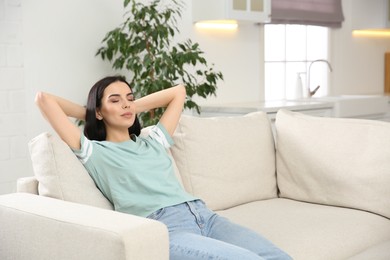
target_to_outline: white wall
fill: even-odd
[[[29,174],[29,163],[27,148],[25,144],[28,140],[27,135],[27,116],[26,93],[26,88],[24,84],[23,52],[22,43],[22,22],[21,3],[17,0],[0,0],[0,193],[14,192],[15,188],[15,178]]]
[[[26,0],[23,4],[23,37],[25,69],[25,85],[29,92],[27,101],[30,114],[30,137],[34,136],[39,133],[50,129],[47,123],[41,116],[33,101],[35,93],[40,90],[50,92],[72,100],[81,104],[85,104],[87,95],[90,88],[97,80],[106,75],[112,73],[110,64],[102,61],[99,57],[95,57],[95,53],[100,46],[101,41],[107,32],[120,24],[122,20],[122,1],[98,0],[85,0],[81,1],[75,0],[36,0],[32,1]]]
[[[351,32],[353,27],[352,18],[357,19],[352,11],[352,7],[354,0],[343,0],[343,8],[345,20],[341,29],[333,30],[331,33],[330,59],[334,69],[330,76],[330,95],[355,94],[382,94],[384,90],[384,56],[385,52],[390,52],[390,38],[356,38],[352,37]],[[365,4],[370,5],[372,1],[366,1]],[[373,17],[378,14],[372,14]]]
[[[198,42],[210,62],[215,63],[215,67],[223,72],[224,77],[224,81],[220,83],[216,98],[211,98],[206,101],[214,104],[253,101],[258,101],[264,98],[263,84],[264,66],[263,61],[263,27],[259,25],[243,25],[238,30],[233,32],[229,31],[218,31],[194,29],[193,25],[190,20],[188,23],[188,30],[192,31],[192,35],[187,36]],[[199,103],[206,103],[205,100],[199,100]]]
[[[195,28],[192,18],[191,0],[185,0],[186,7],[183,11],[181,23],[179,26],[180,34],[176,38],[176,43],[190,38],[194,42],[198,42],[202,51],[204,51],[207,61],[211,64],[215,63],[215,69],[223,72],[224,80],[220,82],[218,89],[216,98],[212,97],[206,100],[202,99],[196,99],[199,104],[214,103],[256,101],[263,99],[264,95],[262,88],[263,70],[263,26],[253,24],[243,25],[236,31],[211,30]]]
[[[48,125],[39,113],[33,102],[35,93],[39,90],[49,91],[80,103],[85,103],[87,93],[92,84],[102,77],[113,73],[109,64],[94,56],[105,33],[121,23],[123,14],[122,1],[102,0],[0,0],[0,193],[13,192],[17,177],[33,175],[27,149],[27,141],[43,131],[51,131]],[[263,71],[263,27],[256,25],[240,26],[236,32],[205,31],[194,29],[191,19],[191,0],[185,0],[187,7],[180,25],[181,33],[177,38],[177,42],[189,38],[199,43],[208,61],[215,64],[216,68],[224,73],[225,81],[220,83],[217,97],[206,101],[199,100],[200,103],[214,103],[258,101],[264,98]],[[351,35],[351,4],[354,0],[342,0],[346,19],[343,28],[331,31],[331,62],[334,70],[331,74],[331,94],[362,94],[383,93],[383,57],[385,52],[390,50],[390,39],[354,39]]]

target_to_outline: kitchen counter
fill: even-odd
[[[274,119],[276,114],[279,109],[285,109],[315,116],[342,117],[376,119],[382,120],[385,115],[389,113],[390,105],[389,107],[390,97],[381,95],[346,95],[342,96],[333,96],[316,98],[293,100],[284,100],[253,102],[231,103],[208,105],[202,106],[202,117],[217,116],[235,116],[257,111],[263,111],[267,113],[271,119]]]
[[[279,109],[285,109],[293,111],[300,112],[313,115],[324,116],[331,116],[334,105],[334,102],[324,101],[316,101],[309,99],[304,100],[279,100],[275,101],[253,102],[236,103],[232,103],[209,105],[202,106],[202,112],[201,116],[205,117],[212,116],[219,116],[223,115],[228,116],[232,116],[246,114],[251,112],[260,111],[264,111],[273,119]]]
[[[240,114],[252,112],[257,111],[263,111],[269,113],[274,113],[283,108],[284,109],[292,110],[296,111],[312,109],[332,109],[334,105],[333,102],[318,101],[308,100],[301,100],[297,101],[291,100],[279,100],[275,101],[254,102],[236,103],[231,103],[211,105],[202,106],[202,113],[217,112],[225,113]]]

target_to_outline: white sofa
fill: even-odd
[[[191,193],[203,199],[209,207],[230,219],[261,233],[297,260],[338,259],[390,259],[390,124],[377,121],[312,117],[280,109],[276,118],[274,133],[266,114],[258,112],[238,117],[226,117],[206,118],[183,116],[174,136],[175,146],[170,150],[177,167],[176,172],[184,187]],[[114,212],[111,205],[94,185],[88,174],[66,145],[54,135],[43,133],[29,143],[35,176],[18,180],[18,193],[0,196],[0,259],[169,259],[167,230],[163,224],[152,220]]]

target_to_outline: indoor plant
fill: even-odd
[[[200,114],[200,107],[192,100],[193,96],[207,97],[216,94],[218,80],[223,80],[222,73],[213,69],[203,56],[198,43],[193,43],[190,39],[172,46],[173,38],[178,31],[177,20],[181,15],[183,4],[180,0],[161,1],[153,0],[146,4],[133,0],[124,0],[124,7],[129,9],[124,16],[125,21],[120,26],[109,32],[102,41],[103,45],[96,53],[104,60],[111,61],[113,69],[130,71],[131,77],[129,81],[137,97],[146,95],[179,83],[185,83],[187,94],[185,108],[194,109]],[[155,124],[162,114],[163,109],[158,109],[139,115],[144,126]]]

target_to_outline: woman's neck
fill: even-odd
[[[115,142],[123,142],[131,140],[128,130],[128,129],[123,130],[119,131],[117,128],[115,131],[112,129],[111,130],[107,130],[106,141]]]

